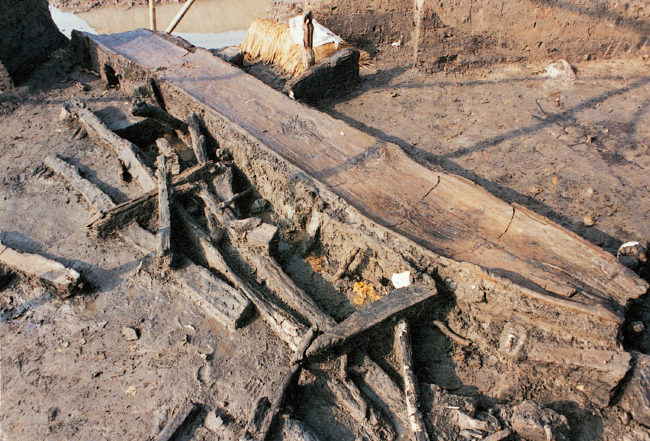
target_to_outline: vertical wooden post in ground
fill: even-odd
[[[311,11],[307,11],[303,17],[303,65],[305,69],[315,65],[315,56],[313,48],[313,35],[314,33],[313,16]]]
[[[155,31],[156,30],[156,15],[155,4],[155,0],[149,0],[150,23],[150,29]]]
[[[395,328],[395,346],[396,354],[401,361],[402,365],[402,372],[404,380],[404,391],[406,400],[408,419],[416,441],[429,441],[429,437],[424,422],[422,415],[419,409],[419,403],[417,379],[414,373],[411,347],[407,321],[403,319],[398,322]]]

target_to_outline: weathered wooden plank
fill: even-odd
[[[95,220],[88,225],[89,228],[97,232],[100,237],[131,223],[140,218],[148,216],[157,208],[158,194],[158,190],[156,185],[156,189],[148,192],[137,198],[119,205],[107,212],[101,217]],[[172,184],[175,192],[179,194],[184,192],[193,191],[193,186],[186,185],[198,180],[207,178],[213,174],[216,168],[215,163],[209,163],[201,164],[186,170],[182,173],[172,179]]]
[[[247,296],[257,308],[261,316],[283,341],[284,340],[294,352],[298,347],[307,328],[303,325],[290,313],[279,306],[263,291],[255,288],[252,283],[235,273],[226,261],[218,247],[212,243],[208,235],[191,217],[182,207],[174,206],[184,226],[187,235],[201,258],[205,260],[210,267],[220,272]]]
[[[183,292],[199,305],[212,317],[229,329],[239,329],[250,313],[253,304],[243,293],[217,278],[208,270],[195,264],[187,259],[183,269],[178,272],[179,280],[186,288]]]
[[[601,305],[617,310],[633,298],[645,293],[649,285],[618,263],[614,257],[554,224],[498,199],[470,181],[454,175],[433,172],[414,162],[396,145],[385,143],[342,122],[293,101],[219,59],[198,50],[193,53],[165,53],[167,69],[161,73],[161,92],[177,99],[184,94],[189,102],[200,103],[205,119],[212,118],[228,138],[240,140],[244,136],[249,142],[260,144],[320,181],[362,213],[378,223],[400,233],[432,251],[454,259],[473,263],[540,292],[568,295],[576,289],[575,300]],[[84,35],[92,46],[119,58],[138,62],[144,72],[162,66],[149,60],[151,48],[161,44],[156,37],[143,31],[130,33],[129,38],[140,41],[139,45],[125,43],[125,37]],[[546,239],[540,242],[539,230]],[[141,42],[152,40],[150,46]]]
[[[192,147],[194,151],[198,163],[203,163],[207,161],[206,142],[205,136],[201,134],[198,118],[197,114],[191,114],[188,119],[188,127],[192,142]]]
[[[612,384],[609,385],[613,387],[627,374],[632,359],[630,353],[622,351],[612,351],[592,349],[579,349],[572,347],[564,347],[554,344],[535,342],[527,345],[526,352],[528,359],[533,361],[571,366],[583,367],[606,372],[612,375]]]
[[[412,285],[409,287],[395,290],[384,297],[361,309],[353,314],[334,328],[318,337],[306,353],[306,357],[314,357],[332,351],[345,345],[369,329],[392,317],[398,317],[413,307],[424,302],[437,294],[434,286]]]
[[[347,411],[354,420],[358,423],[361,434],[373,441],[391,441],[396,439],[396,433],[391,424],[380,410],[372,405],[357,386],[349,379],[342,380],[336,378],[327,380],[327,386],[337,399],[340,407]]]
[[[63,177],[83,196],[93,209],[100,212],[107,212],[115,206],[113,202],[99,187],[82,177],[77,167],[66,162],[57,155],[46,157],[44,162],[46,166]]]
[[[0,264],[29,277],[37,278],[46,283],[52,286],[62,295],[70,295],[78,288],[81,282],[81,277],[79,273],[72,268],[68,268],[58,262],[37,254],[23,253],[5,245],[0,240]]]
[[[142,153],[140,149],[130,142],[120,137],[109,129],[87,106],[88,105],[76,99],[62,105],[64,109],[84,123],[89,128],[110,145],[116,152],[119,158],[124,164],[134,178],[138,181],[142,188],[148,191],[157,188],[156,180],[150,169],[143,165],[139,157]]]
[[[146,118],[150,118],[174,130],[179,130],[182,132],[188,132],[188,125],[182,121],[174,117],[157,106],[151,105],[141,100],[137,100],[132,103],[131,111],[132,115]]]
[[[413,369],[413,359],[407,321],[402,318],[395,327],[395,351],[402,364],[402,374],[404,381],[404,391],[407,408],[407,415],[415,441],[429,441],[429,436],[421,413],[419,407],[419,399],[418,382]]]
[[[171,159],[171,171],[172,175],[177,176],[180,172],[180,164],[179,159],[177,153],[173,149],[168,141],[164,138],[160,138],[156,140],[156,144],[159,150],[159,153]]]
[[[164,261],[165,266],[168,266],[171,261],[171,214],[170,210],[171,192],[170,178],[171,172],[171,164],[167,161],[167,157],[163,155],[158,155],[158,166],[157,172],[158,178],[158,205],[159,221],[157,249],[157,258]]]

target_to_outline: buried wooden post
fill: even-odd
[[[311,11],[307,11],[303,17],[303,65],[305,69],[315,65],[315,56],[313,48],[313,38],[314,30],[313,19],[313,15]]]
[[[178,24],[192,5],[195,1],[196,0],[188,0],[184,5],[183,7],[176,16],[172,22],[165,31],[167,33],[172,33]]]
[[[404,382],[404,391],[406,400],[408,419],[416,441],[429,441],[429,437],[419,407],[418,388],[417,379],[413,370],[413,366],[412,353],[407,321],[402,318],[395,327],[395,345],[397,354],[401,361],[402,365],[402,371]]]
[[[150,29],[155,31],[157,30],[156,25],[156,15],[155,4],[155,0],[149,0],[149,4],[150,22]]]
[[[160,155],[157,160],[158,164],[158,203],[159,223],[157,249],[157,258],[162,262],[165,267],[168,267],[172,260],[171,253],[171,225],[170,202],[172,185],[170,185],[171,163],[166,156]]]

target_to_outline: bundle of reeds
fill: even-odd
[[[253,59],[259,59],[265,63],[271,63],[277,66],[293,77],[304,70],[302,59],[302,46],[296,43],[290,33],[289,25],[275,22],[264,19],[256,19],[249,28],[245,40],[238,47],[249,57]],[[327,43],[314,47],[316,65],[340,50],[353,47],[344,41],[337,43]],[[359,62],[360,66],[368,66],[371,62],[370,53],[361,50]]]

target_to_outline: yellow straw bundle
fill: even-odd
[[[259,59],[265,63],[271,63],[279,67],[290,75],[295,76],[304,70],[302,62],[302,46],[295,43],[290,33],[288,25],[263,19],[256,19],[250,26],[245,39],[238,47],[248,56],[255,59]],[[328,43],[314,48],[315,59],[316,65],[338,51],[353,47],[343,41],[336,47],[335,43]],[[370,53],[360,50],[359,66],[366,66],[370,64]]]

